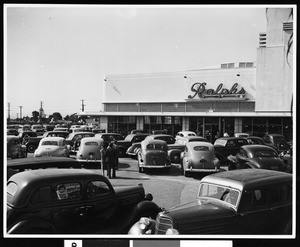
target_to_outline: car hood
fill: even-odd
[[[285,171],[286,169],[284,162],[278,157],[262,157],[258,158],[255,158],[251,160],[251,163],[257,167],[254,168],[257,168],[273,170]]]
[[[217,232],[221,232],[226,231],[227,225],[231,221],[227,218],[233,218],[234,215],[236,215],[236,211],[225,202],[219,202],[215,200],[203,199],[199,199],[193,202],[176,207],[170,209],[164,212],[165,215],[172,218],[173,223],[173,227],[178,230],[180,234],[186,233],[190,234],[194,232],[200,234],[202,227],[206,232],[210,226],[212,231],[217,230]],[[204,221],[206,223],[200,223]]]

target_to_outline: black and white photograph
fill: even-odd
[[[114,246],[120,243],[130,247],[151,246],[176,242],[180,247],[209,246],[240,246],[234,242],[248,239],[257,243],[266,240],[272,243],[296,243],[296,195],[297,183],[295,155],[296,147],[296,82],[297,6],[292,4],[278,5],[194,4],[28,4],[3,4],[4,81],[3,126],[3,238],[7,242],[31,238],[40,239],[40,243],[57,246],[57,240],[72,242],[78,240],[98,246],[97,239],[108,246]]]

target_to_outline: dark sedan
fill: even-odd
[[[259,169],[264,169],[282,171],[287,172],[287,167],[284,162],[280,159],[278,154],[274,148],[264,145],[243,145],[240,149],[236,156],[231,156],[227,158],[232,161],[229,166],[229,170],[236,169],[246,169],[250,168]]]

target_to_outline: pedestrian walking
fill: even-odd
[[[105,170],[107,173],[108,176],[107,162],[106,164],[107,153],[108,143],[105,142],[102,147],[100,151],[101,156],[101,160],[102,166],[103,176],[105,176]]]

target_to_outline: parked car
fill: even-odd
[[[194,132],[192,131],[180,131],[176,134],[175,139],[177,140],[183,137],[192,136],[196,136],[198,135]]]
[[[166,142],[168,144],[174,144],[176,140],[175,139],[173,136],[166,134],[152,134],[154,135],[149,135],[144,139],[147,140],[151,140],[149,139],[156,140],[162,140]]]
[[[286,139],[283,135],[279,134],[265,134],[262,139],[266,145],[268,145],[274,147],[278,152],[279,153],[288,150],[290,145],[288,143]]]
[[[91,167],[97,168],[101,168],[101,156],[100,151],[103,141],[101,139],[93,137],[85,137],[80,140],[80,144],[78,150],[76,154],[76,160],[91,163]]]
[[[181,154],[184,150],[185,149],[185,145],[179,144],[169,144],[168,147],[168,155],[170,159],[171,163],[180,164],[181,162]]]
[[[131,130],[130,133],[131,134],[136,134],[145,133],[147,132],[143,130],[133,129],[135,130]]]
[[[183,174],[187,177],[190,173],[201,172],[219,172],[220,168],[220,163],[218,159],[216,158],[214,150],[214,145],[208,142],[188,142],[185,147],[184,152],[182,152],[181,158]]]
[[[65,138],[59,137],[44,137],[46,138],[42,138],[37,149],[36,149],[34,153],[34,157],[50,156],[57,157],[69,157],[70,155],[69,150],[67,146]]]
[[[18,130],[14,129],[7,129],[7,133],[5,134],[9,135],[18,136],[19,134]]]
[[[41,169],[25,171],[14,175],[7,181],[7,203],[6,207],[7,213],[7,234],[121,234],[127,233],[131,225],[143,216],[155,218],[160,209],[156,204],[152,202],[152,194],[145,195],[145,191],[142,185],[132,186],[112,186],[107,178],[93,171],[84,169]]]
[[[182,205],[160,212],[156,219],[142,218],[130,229],[129,234],[183,234],[189,235],[208,234],[216,234],[220,235],[229,234],[245,234],[249,235],[256,234],[292,234],[292,175],[287,173],[262,169],[247,169],[245,170],[236,170],[217,173],[206,176],[201,180],[196,201]]]
[[[141,143],[139,141],[138,143],[134,143],[127,149],[126,154],[132,158],[133,159],[137,159],[137,157],[138,151],[139,151],[141,147]]]
[[[231,155],[235,156],[238,152],[241,146],[249,144],[246,138],[234,137],[221,137],[214,141],[215,151],[216,157],[220,160],[221,164],[221,166],[228,165],[229,163],[228,156]]]
[[[139,172],[144,172],[146,168],[147,169],[164,169],[165,171],[169,171],[171,164],[167,151],[168,151],[168,147],[166,142],[161,140],[154,139],[150,139],[146,140],[145,138],[145,140],[141,142],[141,147],[139,150],[137,155]]]
[[[246,137],[246,138],[248,142],[248,144],[254,144],[265,145],[265,144],[262,139],[262,138],[255,136],[250,136]]]
[[[229,170],[238,169],[265,169],[281,171],[286,172],[288,171],[287,167],[281,159],[275,149],[269,146],[256,144],[257,145],[246,145],[242,146],[236,156],[229,156],[228,158],[231,162],[229,166]]]
[[[72,158],[62,157],[53,157],[45,156],[43,157],[32,157],[16,159],[7,161],[7,177],[8,179],[13,175],[17,173],[22,172],[26,170],[42,169],[51,168],[82,168],[82,162],[78,162],[78,161]]]
[[[31,130],[33,131],[42,130],[44,129],[43,125],[37,124],[35,124],[31,126]]]
[[[80,142],[81,139],[87,137],[94,137],[95,135],[95,133],[91,132],[73,132],[68,135],[66,139],[66,144],[67,144],[69,149],[71,153],[75,153],[78,149]]]
[[[152,129],[151,134],[155,135],[158,134],[168,134],[168,130],[164,129],[162,130],[153,130]]]
[[[12,136],[8,135],[7,138],[7,158],[13,158],[11,159],[19,158],[23,158],[27,157],[27,155],[26,146],[21,143],[21,139],[20,138],[16,136]]]
[[[66,127],[56,127],[52,130],[55,131],[68,131],[68,128]]]
[[[94,135],[96,136],[94,137],[102,139],[104,142],[105,143],[109,143],[114,140],[118,141],[120,140],[124,140],[124,138],[121,134],[115,133],[98,133]]]
[[[119,157],[125,157],[128,149],[132,144],[141,142],[142,141],[148,136],[148,134],[142,133],[138,133],[136,134],[130,134],[126,136],[124,140],[118,140],[116,144],[118,148],[119,153]]]

